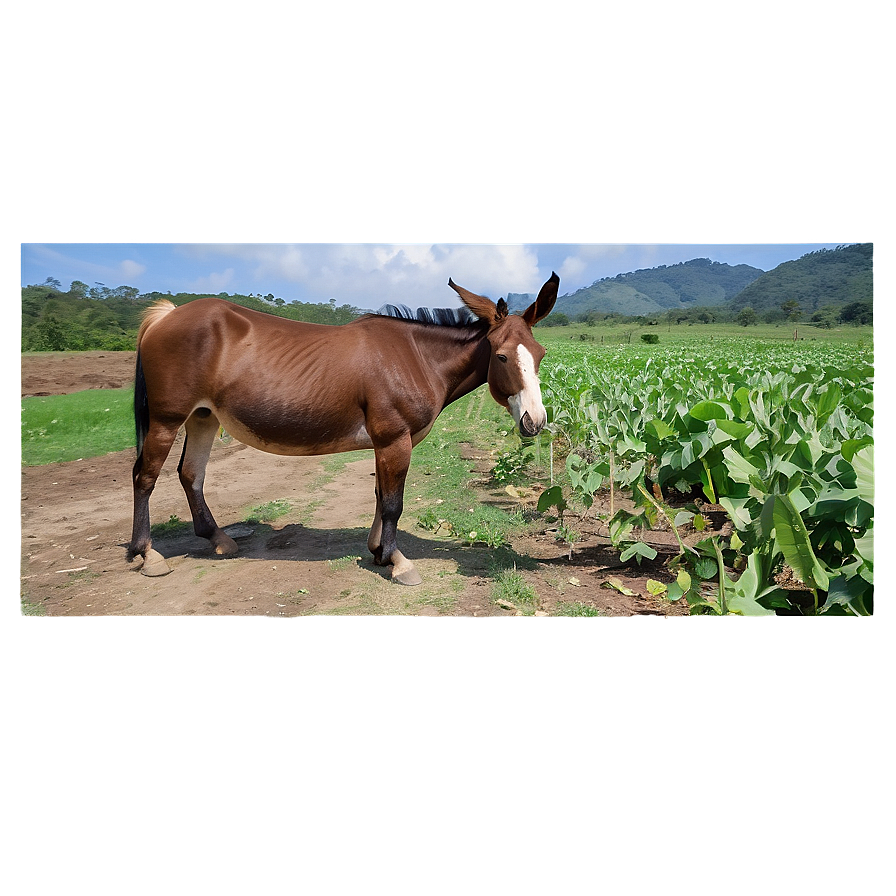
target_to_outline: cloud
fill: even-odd
[[[227,287],[233,282],[235,273],[234,268],[230,267],[219,273],[213,272],[207,275],[193,280],[186,291],[196,293],[206,293],[214,295],[227,290]]]
[[[119,274],[125,281],[137,278],[147,270],[146,266],[137,262],[128,259],[124,259],[118,266]]]
[[[189,253],[195,255],[223,254],[248,263],[258,289],[266,290],[271,282],[295,284],[306,301],[326,301],[330,298],[364,308],[376,308],[387,302],[430,307],[459,305],[459,301],[447,284],[449,278],[475,292],[496,298],[510,292],[535,292],[541,286],[537,254],[532,248],[518,245],[373,244],[333,244],[271,245],[259,245],[191,247]],[[280,285],[283,297],[289,299],[285,285]]]

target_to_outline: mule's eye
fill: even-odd
[[[497,354],[496,356],[502,363],[506,363],[507,361],[507,356],[503,354]]]

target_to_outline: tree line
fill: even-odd
[[[179,306],[208,294],[140,292],[137,288],[125,285],[111,288],[99,282],[91,286],[75,279],[65,291],[57,278],[48,277],[43,283],[22,287],[22,351],[134,350],[142,313],[147,306],[158,299],[166,299]],[[272,294],[245,295],[222,292],[217,296],[239,305],[294,320],[318,323],[337,324],[347,323],[362,314],[362,310],[347,304],[337,306],[335,298],[323,303],[289,302]]]
[[[869,300],[852,301],[842,305],[825,305],[817,310],[811,310],[817,305],[813,302],[804,303],[793,299],[787,299],[779,305],[757,310],[750,306],[739,307],[727,306],[697,307],[686,309],[677,308],[662,312],[639,315],[624,315],[618,312],[591,311],[573,315],[555,311],[537,325],[541,327],[568,326],[573,323],[584,324],[588,326],[622,324],[631,324],[640,326],[687,325],[718,323],[735,323],[745,327],[762,323],[779,324],[794,322],[808,323],[827,329],[844,324],[857,326],[873,324],[873,303]]]

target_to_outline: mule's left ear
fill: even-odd
[[[553,271],[551,276],[542,287],[535,301],[522,315],[523,319],[530,328],[536,323],[546,317],[552,309],[557,299],[560,277]]]
[[[448,284],[458,295],[465,306],[479,318],[485,320],[490,324],[494,324],[499,318],[499,306],[486,297],[477,295],[464,288],[457,285],[449,278]]]

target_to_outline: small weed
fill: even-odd
[[[304,602],[304,596],[308,594],[309,592],[307,588],[300,588],[293,594],[278,594],[278,597],[284,597],[290,603],[298,605]]]
[[[494,602],[505,601],[511,603],[525,615],[533,615],[538,608],[539,602],[537,592],[514,568],[501,570],[498,574],[492,586],[491,597]]]
[[[180,520],[177,515],[172,514],[167,521],[151,525],[151,537],[162,536],[175,534],[183,531],[189,527],[190,523]]]
[[[597,617],[603,615],[601,611],[597,608],[578,601],[560,603],[554,615],[558,616],[575,617]]]
[[[492,471],[492,478],[497,482],[503,484],[510,484],[519,482],[524,476],[525,469],[532,459],[533,449],[528,445],[520,444],[516,449],[501,453]]]
[[[21,612],[23,616],[45,616],[45,609],[43,605],[39,603],[31,603],[25,596],[21,596]]]
[[[285,515],[290,512],[291,506],[290,502],[284,499],[278,499],[251,508],[246,518],[246,522],[251,523],[264,523],[273,521]]]
[[[328,560],[328,566],[331,571],[335,572],[349,568],[354,566],[357,562],[361,560],[360,556],[355,555],[351,556],[346,556],[341,558]]]
[[[437,595],[433,595],[424,599],[421,603],[425,606],[433,606],[441,613],[448,612],[454,609],[457,603],[457,597],[453,594],[442,593]]]

